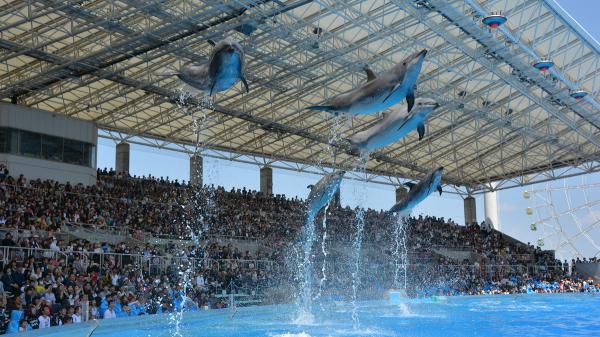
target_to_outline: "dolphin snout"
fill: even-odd
[[[427,49],[424,49],[420,51],[416,56],[417,57],[422,57],[426,56],[427,52],[428,52]]]

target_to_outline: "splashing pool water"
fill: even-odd
[[[295,317],[296,306],[286,305],[238,308],[232,318],[232,311],[228,309],[190,313],[186,313],[180,327],[182,336],[249,336],[286,337],[393,336],[600,336],[600,296],[591,294],[553,294],[549,295],[509,295],[453,297],[421,300],[408,300],[399,304],[391,304],[385,301],[359,302],[358,309],[361,325],[357,330],[353,330],[352,305],[347,303],[331,303],[323,305],[324,311],[315,312],[314,319],[300,320]],[[144,337],[170,337],[172,329],[166,315],[101,321],[93,332],[94,322],[33,332],[31,335],[44,336]]]

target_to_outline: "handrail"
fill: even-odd
[[[40,253],[45,257],[50,258],[56,258],[56,255],[61,255],[67,261],[68,255],[63,252],[55,250],[50,249],[34,248],[21,247],[13,246],[15,247],[7,246],[0,246],[0,250],[2,253],[1,260],[5,266],[15,257],[22,254],[23,260],[24,260],[30,256],[35,252]]]
[[[170,256],[136,254],[95,252],[85,251],[71,251],[57,250],[38,248],[32,248],[12,246],[0,246],[2,253],[1,259],[5,266],[10,261],[6,259],[11,256],[11,253],[22,252],[27,252],[26,256],[30,256],[34,252],[54,254],[60,254],[66,260],[72,255],[85,257],[89,261],[97,262],[100,267],[104,266],[107,258],[116,262],[118,267],[124,267],[123,260],[128,259],[143,267],[150,268],[154,266],[168,267],[175,264],[188,261],[195,267],[205,266],[206,267],[213,267],[217,262],[217,270],[219,270],[221,263],[225,263],[230,264],[235,263],[241,266],[246,266],[250,269],[268,270],[272,270],[277,263],[273,260],[257,259],[245,260],[247,259],[224,259],[202,258]],[[143,265],[147,262],[148,266]]]

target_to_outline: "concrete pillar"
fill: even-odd
[[[408,193],[408,189],[402,186],[400,186],[396,189],[395,194],[395,202],[397,203],[404,199],[407,195]]]
[[[264,194],[270,195],[272,194],[273,180],[272,172],[272,168],[268,166],[267,166],[260,168],[260,192]]]
[[[501,230],[501,227],[499,221],[498,203],[497,196],[497,191],[488,191],[484,193],[484,201],[485,221],[487,225],[499,231]],[[497,182],[491,183],[491,188],[494,189],[497,187]]]
[[[122,142],[116,145],[115,169],[117,173],[129,173],[130,153],[130,144],[128,143]]]
[[[203,182],[203,158],[199,155],[195,154],[190,157],[190,164],[189,181],[190,185],[197,186],[202,186]]]
[[[471,196],[469,196],[464,199],[464,212],[465,224],[467,225],[471,225],[478,222],[477,221],[476,210],[476,205],[475,198]]]

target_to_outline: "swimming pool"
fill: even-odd
[[[315,305],[314,313],[316,318],[299,320],[295,316],[295,307],[290,305],[252,307],[186,313],[180,327],[180,336],[267,336],[271,337],[364,336],[565,336],[600,336],[600,296],[592,294],[551,294],[547,295],[515,295],[469,296],[406,301],[397,305],[383,301],[358,303],[360,326],[355,329],[351,318],[352,306],[347,303],[328,303],[322,307]],[[174,336],[175,326],[166,315],[102,321],[31,332],[30,336],[60,336],[145,337],[159,337]]]

